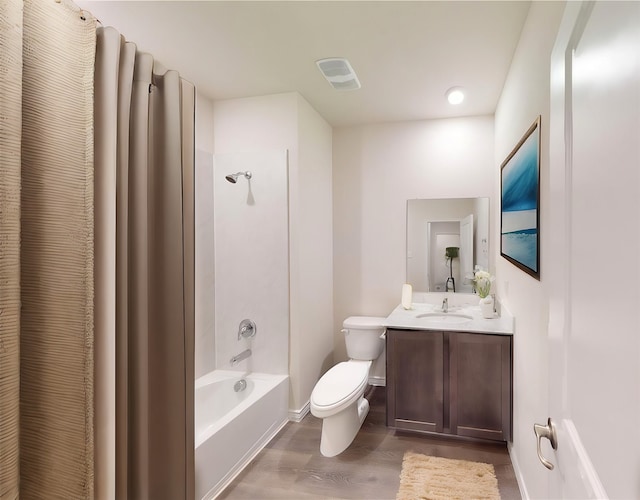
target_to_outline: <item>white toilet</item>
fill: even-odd
[[[310,400],[310,410],[313,415],[323,420],[320,450],[325,457],[332,457],[342,452],[351,444],[360,428],[369,410],[369,402],[363,397],[372,363],[383,352],[385,327],[381,325],[386,318],[376,317],[349,317],[343,323],[343,329],[349,361],[338,363],[323,375],[313,389]]]

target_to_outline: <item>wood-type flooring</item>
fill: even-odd
[[[459,439],[395,431],[385,426],[385,388],[376,388],[369,397],[371,409],[356,438],[347,450],[333,458],[322,457],[319,450],[321,427],[321,420],[309,414],[299,423],[289,422],[217,498],[228,500],[277,500],[334,499],[390,500],[396,497],[404,452],[409,450],[433,456],[490,463],[494,465],[502,500],[521,499],[506,445],[499,443],[464,441]]]

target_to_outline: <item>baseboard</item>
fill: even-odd
[[[508,441],[507,446],[510,458],[522,499],[524,500],[528,500],[530,499],[522,473],[517,459],[515,454],[512,450],[512,443]]]
[[[384,376],[370,376],[368,379],[368,384],[373,386],[382,387],[386,386],[386,377]]]
[[[310,411],[310,402],[308,401],[301,409],[297,410],[288,410],[288,417],[289,421],[295,422],[297,423],[301,422],[304,418]]]

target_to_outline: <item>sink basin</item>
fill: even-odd
[[[426,313],[417,315],[416,318],[421,319],[426,322],[441,323],[445,323],[454,324],[463,323],[473,320],[472,316],[456,313],[434,312],[432,313]]]

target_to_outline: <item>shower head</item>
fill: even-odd
[[[247,172],[238,172],[234,174],[230,174],[225,177],[227,181],[234,184],[236,183],[239,176],[244,176],[247,180],[251,179],[252,175],[250,171],[245,171]]]

